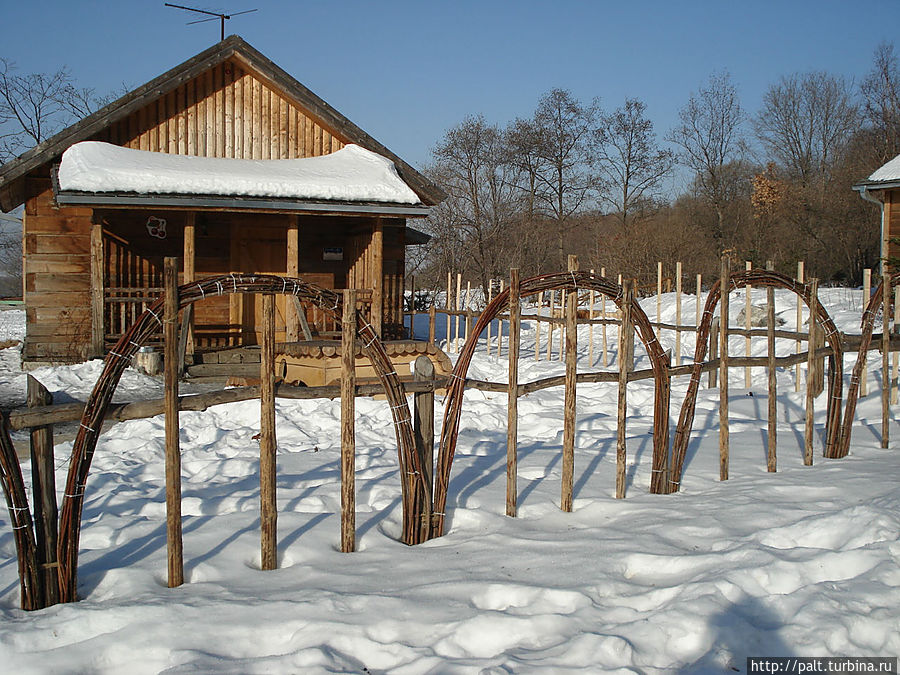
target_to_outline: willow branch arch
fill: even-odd
[[[702,363],[706,355],[708,339],[714,311],[721,298],[721,278],[711,288],[704,307],[701,323],[698,329],[693,368],[688,388],[681,410],[673,441],[671,467],[668,479],[670,483],[668,492],[675,492],[679,489],[690,433],[692,427],[701,375]],[[840,420],[843,385],[843,348],[840,334],[829,314],[821,303],[817,303],[817,316],[833,353],[833,367],[829,375],[829,401],[826,423],[825,457],[836,457],[840,428]],[[731,274],[728,292],[749,286],[782,288],[792,291],[810,308],[811,287],[776,271],[752,270]]]
[[[436,470],[432,536],[443,536],[450,474],[458,437],[466,375],[480,335],[499,314],[509,309],[509,288],[499,294],[483,311],[461,351],[448,386]],[[650,491],[656,493],[664,491],[666,484],[665,476],[668,469],[668,408],[669,386],[667,374],[668,365],[665,354],[646,315],[636,300],[632,300],[631,311],[636,331],[649,355],[655,383],[655,396],[653,438],[653,470]],[[589,272],[573,272],[535,276],[520,282],[519,297],[526,297],[546,291],[563,290],[569,292],[592,290],[612,299],[620,310],[625,300],[622,287],[606,278]]]
[[[861,339],[856,363],[851,374],[839,443],[833,457],[840,458],[848,455],[853,421],[859,394],[861,375],[866,365],[867,356],[874,330],[874,326],[878,311],[883,302],[884,286],[884,278],[874,291],[864,311],[861,321]],[[900,272],[891,275],[889,282],[891,288],[896,287],[900,281]]]
[[[104,368],[88,400],[73,447],[65,491],[60,511],[60,530],[58,547],[60,602],[76,601],[78,552],[85,487],[104,416],[123,372],[138,349],[161,327],[164,301],[161,297],[148,307],[106,356]],[[403,508],[403,542],[409,544],[419,543],[428,537],[420,522],[431,496],[425,486],[420,460],[415,449],[412,421],[404,389],[373,327],[357,312],[357,335],[379,378],[391,409],[398,446]],[[293,295],[318,307],[340,322],[342,313],[342,297],[338,293],[295,278],[267,275],[229,274],[183,285],[178,288],[179,310],[209,297],[234,294],[272,294]]]

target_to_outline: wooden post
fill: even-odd
[[[181,459],[180,452],[178,399],[179,387],[177,367],[178,356],[177,321],[178,306],[176,257],[165,257],[164,262],[164,282],[165,290],[163,324],[164,348],[165,411],[165,454],[167,533],[168,587],[172,588],[182,585],[184,580],[181,502]]]
[[[182,283],[186,284],[194,282],[196,278],[196,237],[195,232],[196,212],[188,212],[185,217],[183,249],[184,253]],[[185,346],[180,351],[180,360],[179,375],[184,372],[184,359],[186,355],[193,355],[195,350],[194,326],[193,305],[189,305],[183,314],[182,340]]]
[[[720,363],[719,372],[720,411],[719,418],[720,423],[719,436],[720,464],[720,480],[727,480],[729,469],[729,438],[728,415],[728,358],[729,354],[728,341],[729,293],[731,284],[730,263],[728,256],[723,256],[721,265],[720,326]]]
[[[58,508],[56,495],[53,435],[53,425],[30,428],[30,439],[36,556],[40,572],[41,590],[43,597],[42,607],[51,606],[59,603],[58,561],[57,552],[58,528]],[[27,378],[27,407],[48,406],[52,404],[52,396],[45,386],[28,373]]]
[[[767,471],[774,473],[777,469],[777,410],[776,406],[777,400],[777,390],[775,340],[775,306],[774,287],[768,285],[766,289],[767,295],[767,364],[768,386],[768,438]],[[767,269],[772,270],[774,265],[768,260]]]
[[[429,322],[429,329],[428,340],[429,344],[434,345],[435,343],[436,317],[436,306],[434,301],[431,305],[428,310]]]
[[[286,271],[287,276],[295,278],[299,277],[299,219],[297,215],[289,215],[288,220],[286,250],[287,248]],[[287,302],[288,306],[286,310],[286,342],[295,342],[300,340],[300,309]]]
[[[659,337],[661,333],[661,329],[658,324],[661,324],[661,298],[663,286],[663,266],[661,261],[658,261],[657,266],[657,299],[656,318],[657,326],[656,329],[657,337]]]
[[[343,303],[341,360],[341,552],[355,552],[355,397],[356,381],[355,362],[356,340],[356,294],[354,289],[345,289]]]
[[[517,516],[517,431],[518,373],[518,362],[520,347],[520,286],[519,271],[516,267],[510,270],[509,303],[509,338],[508,361],[508,392],[507,447],[507,476],[506,515],[512,517]]]
[[[814,379],[811,374],[815,369],[815,349],[818,318],[818,279],[814,278],[810,280],[810,299],[809,308],[810,316],[808,324],[809,331],[808,348],[806,390],[805,446],[804,455],[804,465],[812,466],[813,460],[814,410],[816,397]]]
[[[626,427],[628,367],[624,356],[630,352],[629,343],[633,338],[633,327],[631,315],[631,306],[633,299],[633,283],[629,280],[625,282],[622,309],[622,320],[620,325],[618,346],[619,356],[617,420],[616,467],[616,498],[620,499],[625,497],[626,460]]]
[[[470,309],[471,283],[467,281],[464,305],[465,317],[465,326],[464,341],[468,341],[471,328],[471,321],[472,315]]]
[[[552,360],[553,334],[555,325],[552,320],[548,324],[548,338],[546,355],[546,359],[548,362]],[[549,295],[549,318],[553,319],[555,312],[555,291],[548,291]]]
[[[594,326],[593,322],[594,318],[595,292],[592,288],[589,292],[589,308],[588,312],[589,326],[588,361],[588,366],[593,368],[594,362],[594,344],[593,340],[594,336]],[[594,272],[593,268],[590,272],[593,277]]]
[[[696,280],[696,313],[695,326],[699,329],[702,318],[702,275],[697,273]]]
[[[502,352],[503,336],[503,324],[502,313],[498,318],[497,352],[497,357],[499,358]],[[502,294],[505,288],[505,280],[501,278],[500,282],[499,291]]]
[[[882,423],[881,448],[887,448],[889,444],[891,378],[890,365],[890,323],[891,293],[890,276],[886,271],[882,276],[882,285],[883,317],[881,349],[882,353]]]
[[[104,265],[103,226],[101,222],[92,222],[91,226],[90,249],[91,254],[90,263],[91,313],[91,355],[95,358],[103,357],[105,352],[104,301],[105,294],[103,269]]]
[[[607,299],[604,293],[601,297],[601,317],[604,321],[602,325],[602,363],[603,367],[608,367],[608,349],[607,328],[606,319],[607,321],[606,303]],[[601,268],[601,276],[605,278],[606,274],[605,268]]]
[[[540,361],[540,356],[541,344],[540,340],[541,334],[541,320],[540,320],[543,304],[543,291],[540,291],[537,296],[535,316],[536,314],[535,325],[535,340],[534,353],[536,361]]]
[[[491,350],[492,324],[494,322],[489,322],[486,328],[486,351],[488,356],[490,356]],[[487,292],[487,304],[489,305],[493,300],[493,280],[489,280]]]
[[[572,511],[573,503],[574,457],[576,414],[577,338],[577,290],[567,293],[565,315],[565,378],[562,476],[561,509],[568,512]],[[569,255],[569,272],[577,271],[578,265],[576,257]]]
[[[802,330],[802,322],[803,302],[799,294],[797,298],[796,319],[796,332],[799,334]],[[805,283],[804,276],[804,261],[798,261],[797,266],[797,276],[796,280],[800,283]],[[798,362],[795,367],[795,392],[800,392],[800,378],[801,366]],[[796,342],[796,351],[799,353],[803,344],[798,334]]]
[[[752,327],[752,290],[750,285],[745,285],[745,329],[749,331]],[[752,385],[752,375],[750,366],[745,366],[745,388],[750,389]],[[751,338],[748,334],[745,338],[745,353],[747,357],[752,357],[751,342]],[[752,270],[752,261],[745,261],[745,268],[747,272]]]
[[[372,303],[372,325],[380,339],[383,335],[384,301],[384,232],[382,218],[376,218],[373,228],[372,240],[373,254],[373,271],[374,279]]]
[[[275,300],[273,294],[267,293],[262,295],[263,327],[261,345],[260,377],[260,487],[261,553],[261,570],[272,570],[277,568],[277,530],[276,475],[275,389],[274,363],[275,349]]]
[[[867,268],[863,270],[863,287],[862,310],[863,312],[871,299],[871,269]],[[868,393],[868,364],[862,370],[859,389],[860,393],[860,397],[865,397]]]
[[[445,348],[448,354],[450,352],[451,336],[451,325],[452,321],[451,314],[452,275],[452,273],[448,271],[447,284],[447,291],[445,299],[446,319],[446,344]]]
[[[461,284],[461,273],[457,273],[456,286],[455,307],[456,313],[455,315],[454,352],[459,354],[460,317],[460,314],[462,301]]]
[[[433,499],[434,488],[434,389],[426,391],[414,393],[414,433],[415,443],[424,475],[426,488]],[[430,382],[434,380],[435,370],[434,365],[426,355],[419,355],[414,362],[413,374],[415,382]],[[426,503],[425,523],[431,523],[431,518],[430,508],[431,498]]]
[[[675,285],[676,291],[676,326],[679,328],[676,330],[675,361],[675,366],[680,365],[681,346],[682,336],[681,326],[682,320],[682,264],[680,261],[676,263],[676,281]]]

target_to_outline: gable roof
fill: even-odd
[[[429,206],[440,202],[445,196],[442,190],[379,142],[349,120],[238,36],[233,35],[134,90],[34,147],[0,168],[0,207],[7,211],[19,205],[25,200],[24,177],[32,171],[54,161],[70,146],[78,142],[91,139],[112,125],[168,94],[178,87],[230,59],[235,59],[259,77],[279,89],[283,94],[331,129],[353,143],[392,160],[402,179],[416,192],[423,204]]]
[[[865,180],[854,185],[853,189],[858,191],[879,190],[890,189],[900,187],[900,154],[875,171]]]

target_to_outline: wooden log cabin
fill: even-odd
[[[900,259],[900,156],[897,156],[875,171],[865,180],[854,185],[853,189],[859,192],[861,197],[878,205],[881,212],[881,258],[883,262]]]
[[[181,282],[230,272],[282,274],[299,277],[328,288],[358,288],[373,322],[385,338],[402,337],[402,295],[406,245],[421,243],[426,236],[407,227],[407,219],[422,218],[445,196],[435,185],[236,35],[226,39],[66,129],[0,168],[0,206],[6,212],[23,204],[23,275],[27,325],[23,359],[34,362],[67,362],[102,356],[149,300],[161,294],[163,257],[182,256]],[[401,201],[353,190],[354,175],[346,176],[350,190],[307,194],[230,189],[229,168],[249,159],[264,167],[276,165],[272,160],[307,160],[343,152],[354,146],[383,161],[414,198]],[[61,159],[69,148],[94,145],[98,141],[160,160],[166,157],[211,158],[226,165],[214,194],[189,180],[178,182],[178,166],[173,166],[167,191],[101,182],[100,188],[67,189],[60,183]],[[257,306],[255,297],[234,295],[213,299],[196,306],[191,348],[199,351],[257,344]],[[300,337],[301,317],[282,298],[279,302],[276,340],[290,342]],[[305,318],[322,332],[333,329],[311,310]],[[104,175],[102,159],[81,174]],[[209,175],[208,159],[196,165],[195,175]],[[152,171],[167,174],[165,161]]]

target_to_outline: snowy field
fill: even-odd
[[[740,368],[731,376],[731,480],[718,481],[718,393],[702,387],[680,494],[649,495],[653,382],[636,382],[628,388],[628,498],[615,500],[615,384],[582,385],[578,391],[574,514],[559,512],[563,388],[542,391],[519,400],[519,518],[504,517],[506,395],[467,391],[450,490],[447,535],[414,548],[399,544],[400,490],[391,418],[385,402],[357,399],[358,553],[339,553],[339,404],[335,401],[279,401],[277,406],[279,570],[259,570],[258,402],[244,402],[181,415],[186,585],[166,588],[163,417],[117,424],[101,437],[87,486],[79,574],[80,602],[29,613],[20,610],[14,544],[8,517],[0,517],[0,665],[10,673],[299,673],[746,672],[746,656],[897,656],[900,652],[900,450],[900,426],[893,420],[891,449],[880,449],[880,375],[872,368],[869,395],[861,400],[849,458],[824,461],[820,434],[814,467],[802,466],[805,392],[794,393],[793,371],[778,371],[778,474],[766,473],[766,372],[755,370],[751,397]],[[35,374],[61,399],[85,398],[99,372],[99,363],[36,370]],[[821,297],[842,331],[858,332],[861,292],[824,289]],[[561,361],[534,361],[533,326],[523,327],[522,382],[563,372]],[[0,352],[0,389],[5,400],[21,399],[24,382],[14,347]],[[469,376],[504,382],[507,361],[479,350]],[[795,325],[795,300],[778,292],[779,314],[788,329]],[[0,314],[0,332],[22,334],[21,311]],[[120,391],[125,400],[148,382],[130,370]],[[58,444],[58,486],[63,486],[70,443]],[[579,332],[580,371],[588,371],[588,327]],[[673,384],[672,421],[676,419],[688,380]],[[674,295],[664,297],[662,321],[675,322]],[[744,304],[742,291],[732,294],[733,321]],[[694,317],[693,297],[684,298],[685,323]],[[816,421],[821,434],[825,395],[817,400]],[[730,352],[744,355],[744,337],[735,337]],[[687,333],[681,352],[689,361],[694,342]],[[794,341],[778,341],[778,354],[792,353]],[[600,328],[594,328],[595,359],[600,359]],[[644,308],[655,321],[657,300],[650,298]],[[648,366],[642,347],[637,347],[638,368]],[[756,355],[766,352],[763,338],[753,343]],[[674,335],[663,333],[664,347],[674,346]],[[764,291],[754,291],[754,304],[764,304]],[[615,330],[608,331],[614,359]]]

